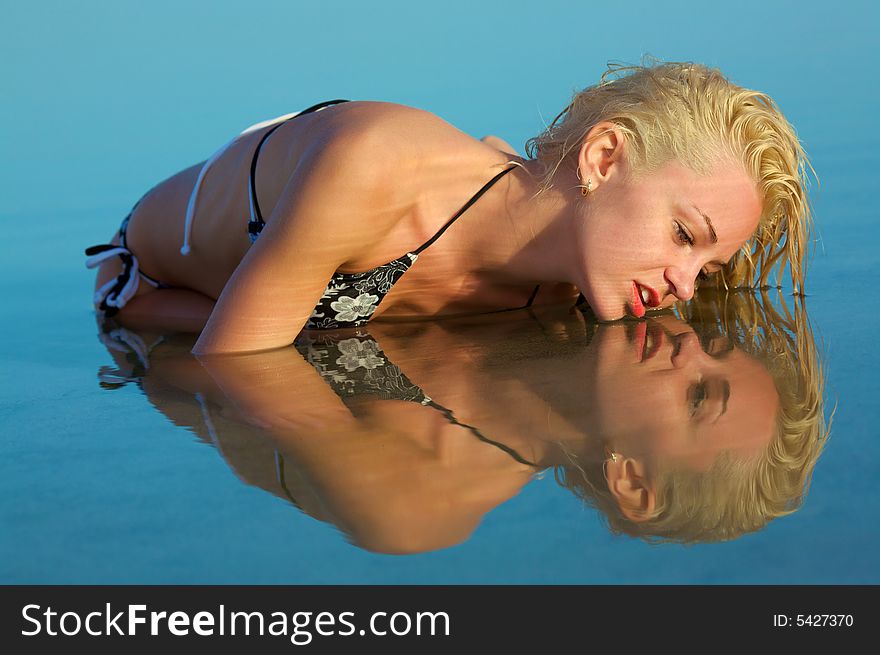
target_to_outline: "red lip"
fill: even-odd
[[[639,288],[637,283],[633,282],[632,287],[631,301],[632,307],[631,307],[633,315],[637,318],[641,318],[645,315],[646,309],[642,302]]]
[[[648,292],[648,302],[642,305],[651,308],[658,307],[661,302],[660,295],[656,290],[649,286],[634,282],[634,284],[637,288],[637,293],[640,303],[641,301],[641,296],[640,291],[643,289]]]

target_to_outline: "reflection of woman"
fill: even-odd
[[[670,314],[641,323],[595,326],[578,314],[546,310],[533,317],[477,318],[433,324],[377,324],[371,331],[378,340],[354,333],[301,340],[297,348],[236,357],[206,359],[201,366],[182,349],[175,355],[171,344],[156,348],[142,386],[159,409],[211,440],[243,478],[290,500],[315,517],[334,523],[362,547],[383,552],[416,552],[444,547],[465,540],[486,512],[511,497],[540,470],[555,466],[563,483],[601,508],[615,530],[686,541],[725,538],[756,529],[782,511],[767,499],[740,509],[747,521],[727,508],[739,488],[755,488],[754,471],[788,483],[774,488],[787,499],[786,510],[799,501],[822,442],[806,428],[789,440],[810,445],[795,462],[752,465],[777,449],[776,418],[780,403],[772,378],[760,362],[719,335],[701,347],[693,330]],[[188,395],[199,402],[179,402]],[[810,418],[821,425],[820,413]]]
[[[515,154],[498,138],[477,141],[429,113],[390,103],[332,101],[248,130],[209,160],[161,182],[141,199],[110,244],[89,249],[90,265],[99,265],[95,302],[107,315],[121,310],[120,320],[202,329],[195,351],[201,354],[264,350],[290,344],[301,329],[358,326],[373,318],[427,317],[563,303],[582,293],[599,320],[612,320],[691,297],[697,278],[719,272],[730,285],[764,283],[774,263],[789,260],[795,287],[801,287],[809,220],[803,174],[806,159],[792,129],[769,96],[732,85],[718,72],[693,63],[610,70],[598,85],[579,92],[544,133],[528,142],[529,160]]]
[[[610,454],[604,462],[573,460],[558,470],[558,480],[604,513],[613,531],[658,541],[703,542],[729,539],[762,528],[768,521],[795,511],[803,502],[815,464],[829,434],[823,411],[824,376],[803,306],[796,305],[794,315],[777,312],[765,295],[761,303],[753,295],[734,293],[691,304],[687,319],[696,332],[664,322],[669,329],[645,338],[653,358],[637,367],[616,367],[610,362],[597,367],[597,385],[603,398],[601,415],[597,422]]]

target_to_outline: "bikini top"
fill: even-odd
[[[417,259],[420,253],[434,243],[461,215],[500,179],[515,167],[511,166],[496,175],[468,200],[456,214],[451,218],[427,241],[417,248],[392,261],[364,272],[352,273],[335,272],[306,324],[305,328],[320,329],[355,327],[365,324],[394,285]],[[348,100],[332,100],[315,105],[297,114],[284,118],[264,134],[254,153],[250,167],[249,184],[250,217],[247,228],[252,243],[256,241],[265,225],[257,200],[255,179],[257,160],[262,146],[273,132],[286,122],[301,115],[320,110]],[[537,286],[525,307],[530,306],[537,292]]]

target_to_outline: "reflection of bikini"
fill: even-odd
[[[465,428],[481,441],[500,449],[517,462],[538,469],[542,467],[527,460],[509,446],[491,439],[482,434],[478,428],[458,421],[451,410],[435,402],[405,376],[397,366],[389,362],[376,341],[368,336],[357,335],[347,339],[321,339],[321,343],[313,339],[303,339],[294,344],[300,352],[344,402],[353,400],[356,396],[374,396],[381,400],[401,400],[413,402],[438,410],[450,423]],[[292,495],[286,483],[284,455],[276,448],[275,455],[276,479],[292,505],[302,509],[300,505]],[[207,406],[199,400],[208,425]]]
[[[420,253],[431,245],[476,201],[502,177],[515,167],[510,166],[492,178],[450,219],[427,241],[417,248],[392,261],[367,271],[356,273],[335,272],[306,324],[306,328],[334,328],[358,326],[367,322],[392,287],[417,259]],[[139,276],[153,286],[161,289],[169,286],[147,275],[140,270],[137,259],[125,243],[125,230],[134,207],[120,229],[120,246],[109,244],[89,247],[86,251],[88,268],[92,268],[117,255],[123,262],[123,271],[96,291],[94,301],[106,316],[113,316],[136,294]],[[209,168],[229,147],[243,136],[269,125],[273,125],[261,138],[252,157],[248,185],[250,213],[247,229],[251,242],[255,242],[265,225],[257,200],[255,179],[258,156],[262,147],[271,134],[283,124],[298,116],[321,110],[347,100],[332,100],[315,105],[301,112],[252,126],[212,155],[201,168],[188,203],[181,254],[190,252],[190,236],[198,192]],[[524,307],[530,307],[538,291],[537,285]]]
[[[437,410],[452,424],[464,428],[479,440],[504,452],[518,463],[538,469],[539,465],[524,458],[511,447],[487,437],[476,427],[459,421],[451,410],[434,401],[404,375],[399,367],[390,362],[376,341],[363,333],[343,339],[328,336],[317,339],[301,338],[294,345],[341,399],[348,404],[360,397],[373,397],[382,400],[404,400]],[[136,334],[110,320],[103,320],[100,326],[99,337],[107,347],[124,353],[133,370],[128,373],[102,366],[99,372],[101,386],[108,389],[119,388],[131,382],[139,385],[149,369],[149,356],[152,350],[165,339],[161,338],[149,346]],[[205,428],[213,445],[224,458],[230,461],[224,452],[205,397],[202,393],[196,393],[195,398],[200,408]],[[288,500],[296,507],[301,507],[289,490],[285,475],[285,460],[281,452],[275,448],[275,469],[276,479]]]
[[[519,463],[539,469],[538,465],[525,459],[509,446],[486,437],[478,428],[461,422],[454,416],[453,411],[433,401],[423,390],[408,379],[397,366],[390,362],[378,343],[369,336],[359,334],[345,339],[329,338],[303,338],[293,344],[344,402],[351,401],[357,397],[372,396],[382,400],[401,400],[415,402],[441,412],[450,423],[466,429],[478,439],[503,451]]]
[[[164,341],[165,337],[161,336],[149,345],[137,334],[128,330],[117,324],[111,318],[100,321],[98,336],[102,343],[110,350],[116,351],[124,355],[129,371],[104,366],[99,369],[98,377],[102,388],[109,389],[123,386],[130,382],[134,382],[139,385],[141,380],[149,369],[149,359],[153,349]]]

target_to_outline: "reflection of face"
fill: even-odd
[[[611,326],[595,335],[604,341],[597,345],[597,412],[599,435],[625,457],[644,458],[648,463],[673,462],[694,470],[708,470],[721,452],[730,451],[737,458],[753,457],[765,447],[773,435],[779,400],[772,378],[760,362],[738,349],[729,350],[727,340],[720,337],[712,341],[704,351],[697,336],[690,327],[668,315],[633,324]]]
[[[646,306],[670,305],[677,299],[688,300],[693,292],[698,274],[716,272],[755,232],[761,214],[761,201],[754,183],[739,164],[726,162],[717,164],[709,175],[702,176],[675,162],[668,163],[655,172],[639,176],[628,175],[625,160],[617,165],[620,173],[611,176],[586,200],[580,248],[583,255],[581,291],[599,320],[615,320],[627,315],[642,316]],[[715,240],[704,216],[708,216],[715,234]],[[640,298],[643,290],[649,298],[646,305]]]

